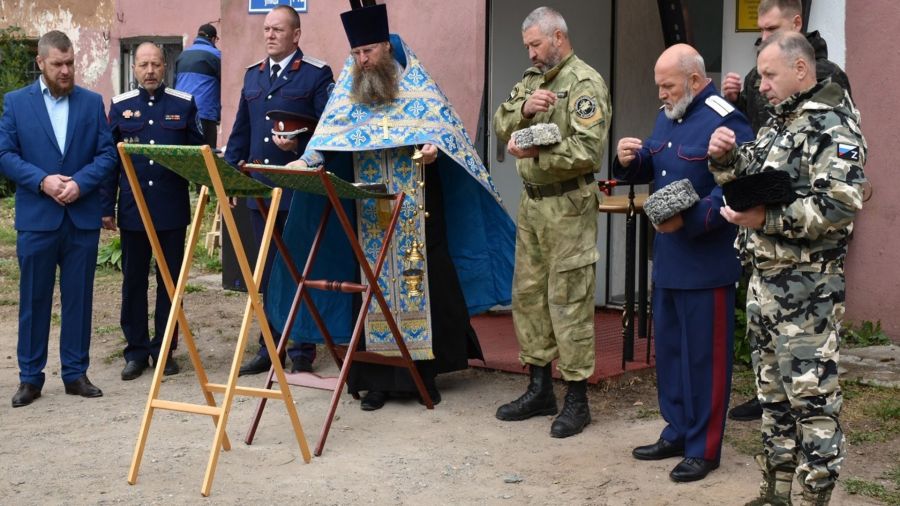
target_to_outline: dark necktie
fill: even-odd
[[[275,64],[271,66],[270,83],[270,85],[274,83],[277,77],[280,70],[281,70],[281,66],[279,64]]]

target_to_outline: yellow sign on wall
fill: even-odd
[[[758,15],[758,9],[760,0],[736,0],[736,23],[735,32],[751,32],[759,30],[757,23]]]

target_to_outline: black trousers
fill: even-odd
[[[120,323],[127,342],[124,354],[125,361],[148,362],[151,355],[155,361],[158,357],[171,306],[171,301],[158,268],[155,275],[157,283],[154,313],[154,335],[152,339],[149,334],[148,315],[148,303],[149,275],[152,250],[146,232],[120,230],[122,254],[122,267],[123,273]],[[175,283],[179,275],[184,253],[186,227],[157,232],[166,262]],[[171,349],[177,348],[177,327]]]

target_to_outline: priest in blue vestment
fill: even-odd
[[[333,174],[356,182],[386,184],[390,192],[404,191],[407,195],[379,283],[405,342],[435,403],[440,401],[435,375],[467,368],[470,357],[484,359],[469,317],[494,306],[510,304],[514,253],[514,225],[456,112],[412,51],[396,34],[389,34],[386,7],[372,3],[356,5],[341,16],[352,49],[315,131],[301,159],[291,165],[304,168],[325,165]],[[360,405],[363,410],[380,409],[388,399],[415,397],[416,388],[407,369],[354,361],[347,383],[351,394],[366,392]],[[360,297],[337,293],[312,294],[336,342],[348,342]],[[383,243],[384,228],[375,199],[357,201],[353,213],[361,246],[372,265]],[[293,206],[284,232],[295,259],[306,258],[320,213]],[[269,290],[269,316],[275,326],[284,324],[296,287],[280,260],[275,264]],[[373,300],[365,320],[365,341],[360,347],[387,355],[400,355],[380,308]],[[332,274],[342,270],[345,279],[359,278],[359,269],[347,244],[335,236],[329,239],[320,252]],[[321,336],[304,307],[292,333],[292,339],[321,343]],[[418,279],[403,278],[411,272],[420,274]],[[425,165],[413,161],[417,152]],[[329,231],[340,233],[336,222]]]

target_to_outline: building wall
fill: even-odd
[[[895,84],[900,77],[900,34],[892,20],[900,19],[900,4],[894,0],[847,0],[846,32],[847,36],[847,72],[851,81],[854,99],[862,115],[862,128],[868,144],[868,157],[865,172],[874,189],[874,193],[858,217],[847,266],[847,316],[850,321],[880,320],[886,333],[900,343],[900,272],[900,235],[897,224],[900,213],[900,188],[895,181],[896,155],[893,149],[896,145],[894,124],[900,107],[900,96],[895,91]]]

